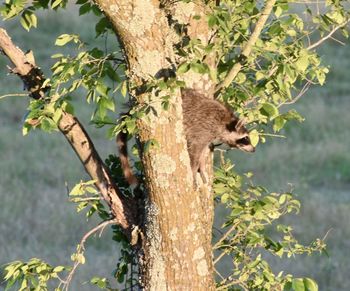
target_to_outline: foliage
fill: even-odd
[[[187,40],[180,30],[181,43],[176,49],[181,62],[176,64],[176,77],[165,80],[156,80],[148,85],[150,89],[157,88],[161,91],[181,87],[185,84],[178,77],[190,70],[199,74],[208,74],[217,84],[224,80],[234,63],[239,62],[244,66],[229,87],[221,91],[218,98],[233,107],[241,117],[246,117],[251,126],[250,138],[255,145],[281,131],[289,120],[303,121],[302,117],[296,110],[283,110],[282,106],[294,103],[311,84],[324,84],[328,68],[323,65],[314,48],[318,46],[318,42],[336,27],[340,28],[347,23],[349,16],[340,0],[326,1],[322,15],[308,6],[304,16],[290,12],[294,1],[278,1],[268,22],[249,56],[245,57],[240,54],[249,39],[257,20],[261,15],[260,1],[238,0],[234,1],[221,1],[220,6],[212,6],[212,12],[208,17],[208,23],[215,35],[212,42],[204,44],[198,39]],[[219,276],[218,289],[254,289],[317,290],[316,282],[308,278],[296,278],[280,273],[276,276],[264,257],[268,254],[284,257],[324,250],[324,242],[318,239],[306,246],[301,245],[292,234],[292,227],[279,224],[274,226],[275,220],[288,213],[299,211],[300,203],[289,193],[269,193],[264,187],[253,185],[248,174],[246,178],[233,172],[231,163],[224,162],[223,169],[217,170],[214,189],[218,199],[230,210],[223,227],[230,229],[214,246],[218,261],[226,255],[232,258],[232,275]],[[56,40],[56,46],[76,46],[75,56],[60,54],[51,56],[58,60],[52,67],[52,76],[44,83],[50,87],[46,100],[34,100],[30,102],[23,132],[27,133],[31,128],[39,128],[47,132],[55,130],[64,111],[73,113],[74,105],[72,101],[76,90],[85,89],[87,102],[94,104],[94,113],[90,121],[99,127],[110,124],[109,137],[123,130],[134,135],[137,131],[137,119],[147,113],[151,106],[136,108],[119,122],[107,114],[116,110],[115,99],[117,92],[126,97],[129,85],[125,79],[125,64],[120,51],[106,53],[103,48],[95,47],[89,48],[78,35],[62,34]],[[5,268],[8,289],[17,282],[22,289],[47,288],[47,282],[51,279],[58,279],[58,273],[69,269],[62,266],[54,267],[33,258],[29,263],[15,262]],[[67,0],[40,0],[36,1],[16,0],[7,0],[1,7],[0,11],[4,19],[19,17],[21,25],[28,31],[38,25],[35,13],[40,9],[55,9],[66,8]],[[71,202],[77,203],[77,211],[87,208],[87,218],[96,213],[105,221],[111,218],[100,199],[97,190],[92,187],[93,181],[78,183],[70,193]],[[128,281],[129,286],[133,285],[133,270],[128,270],[134,263],[133,253],[119,229],[114,227],[114,239],[124,247],[115,274],[118,282]],[[96,36],[100,36],[110,31],[111,26],[96,5],[87,0],[77,0],[80,15],[91,12],[100,18],[96,25]],[[72,256],[74,267],[85,262],[82,242]],[[94,277],[90,282],[104,290],[114,290],[106,278]],[[202,61],[214,51],[216,55],[217,67],[212,69]],[[119,167],[119,161],[111,157],[107,163],[112,168]],[[163,110],[168,110],[167,95],[162,97]],[[342,33],[347,37],[347,31],[343,28]]]
[[[4,279],[7,283],[6,290],[16,287],[19,290],[50,290],[48,286],[55,286],[55,291],[68,290],[70,284],[76,268],[81,264],[85,264],[86,260],[85,255],[85,242],[90,235],[100,229],[99,227],[93,230],[88,236],[85,235],[77,246],[76,252],[71,255],[71,260],[74,265],[70,267],[64,266],[59,266],[53,267],[46,263],[38,259],[31,259],[28,263],[19,261],[12,262],[6,265],[4,269]],[[94,180],[77,183],[69,193],[70,201],[76,204],[77,213],[85,210],[86,219],[90,219],[96,213],[103,222],[107,222],[106,225],[100,224],[102,232],[104,228],[113,218],[105,209],[98,192],[94,186]],[[118,243],[120,247],[120,256],[113,272],[113,276],[119,284],[123,284],[126,290],[137,283],[137,272],[135,256],[127,239],[117,225],[112,226],[113,235],[112,240]],[[114,285],[106,278],[102,278],[95,276],[90,280],[90,284],[104,290],[115,291],[122,290],[111,286]],[[121,171],[119,159],[111,155],[106,162],[116,174]],[[121,188],[126,187],[126,181],[120,179],[121,175],[118,175],[119,179],[115,180]]]
[[[49,280],[50,282],[53,278],[56,281],[60,280],[59,274],[67,269],[66,267],[62,266],[53,267],[46,263],[38,259],[34,258],[27,263],[16,261],[9,264],[4,268],[6,274],[4,278],[7,282],[6,290],[10,289],[14,284],[19,282],[17,290],[21,291],[24,290],[49,290],[47,285]]]
[[[227,160],[216,172],[216,178],[214,184],[214,189],[217,199],[217,203],[224,205],[228,211],[228,215],[222,227],[226,232],[219,237],[214,247],[216,255],[214,261],[215,265],[226,256],[230,258],[233,272],[225,277],[218,272],[218,290],[240,286],[242,289],[255,290],[290,290],[317,290],[317,284],[309,278],[302,279],[294,278],[290,275],[284,275],[282,271],[276,276],[268,263],[267,254],[289,258],[296,255],[305,254],[311,255],[314,251],[322,252],[326,249],[324,242],[318,239],[306,246],[300,244],[294,236],[292,227],[275,223],[280,217],[293,212],[298,213],[301,203],[293,197],[292,193],[269,193],[264,187],[255,185],[251,179],[252,174],[248,173],[243,176],[236,174],[233,170],[233,165]],[[298,287],[294,286],[299,283]]]

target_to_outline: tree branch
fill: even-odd
[[[88,238],[95,233],[100,230],[101,230],[100,235],[100,237],[105,227],[111,224],[115,224],[117,221],[114,219],[110,220],[108,220],[104,221],[86,233],[82,238],[78,246],[76,255],[79,256],[79,255],[83,255],[85,250],[85,243]],[[76,258],[73,266],[71,270],[67,276],[65,280],[61,280],[61,284],[63,285],[63,290],[67,291],[69,290],[69,286],[77,268],[82,262],[79,258]]]
[[[28,93],[14,93],[12,94],[8,94],[2,95],[0,96],[0,100],[3,99],[8,98],[6,97],[11,97],[18,96],[16,97],[28,96]]]
[[[50,88],[46,87],[41,87],[44,81],[44,77],[42,71],[36,66],[31,50],[25,54],[19,48],[15,46],[5,30],[0,27],[0,47],[4,53],[12,62],[16,67],[10,71],[16,74],[22,79],[25,89],[30,92],[30,96],[36,99],[41,99],[45,94],[45,92]]]
[[[95,182],[95,186],[99,189],[104,199],[107,203],[116,219],[116,223],[121,226],[128,238],[131,240],[132,230],[136,223],[136,208],[133,207],[136,203],[124,197],[119,189],[115,184],[112,179],[108,169],[103,163],[87,133],[77,118],[70,113],[64,112],[58,124],[59,129],[65,137],[76,153],[84,166],[86,171]],[[33,57],[23,53],[23,51],[15,46],[5,30],[0,27],[0,48],[15,66],[12,70],[15,74],[19,75],[25,84],[26,88],[31,94],[32,97],[38,99],[43,97],[47,88],[42,88],[45,78],[42,72],[36,65]]]
[[[266,3],[265,7],[262,12],[260,17],[250,38],[246,44],[241,54],[241,59],[246,59],[251,53],[252,49],[258,38],[269,16],[276,1],[277,0],[268,0]],[[242,63],[241,62],[237,62],[231,69],[223,81],[216,86],[216,92],[220,91],[223,88],[225,88],[229,86],[235,78],[239,72],[242,67]]]
[[[350,22],[350,18],[343,23],[334,27],[327,35],[319,40],[313,44],[307,47],[308,50],[310,50],[315,48],[321,44],[329,38],[331,38],[334,33],[339,29],[343,27],[349,23]]]

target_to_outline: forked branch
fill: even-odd
[[[332,38],[333,34],[339,30],[340,29],[346,26],[350,21],[350,19],[347,19],[346,21],[341,24],[334,27],[333,28],[328,34],[316,42],[306,48],[309,50],[311,50],[317,47],[323,43],[325,41],[330,38]]]
[[[65,137],[76,153],[84,166],[86,171],[95,182],[96,186],[109,206],[113,215],[115,216],[116,223],[121,226],[127,236],[131,239],[133,227],[136,225],[136,210],[132,206],[136,204],[124,197],[113,181],[107,167],[103,163],[90,138],[78,119],[70,113],[64,112],[58,124],[59,129]],[[0,48],[13,64],[15,66],[11,71],[19,76],[25,84],[26,89],[30,92],[31,97],[38,99],[44,97],[47,88],[42,88],[45,78],[42,72],[36,65],[33,57],[24,53],[20,48],[16,47],[4,29],[0,28]]]
[[[84,255],[85,247],[85,243],[88,238],[97,232],[100,231],[100,237],[105,227],[111,224],[115,224],[117,222],[115,219],[109,220],[108,220],[101,223],[86,233],[82,238],[78,246],[74,264],[72,268],[66,278],[61,280],[62,290],[67,291],[69,290],[69,287],[73,277],[79,265],[82,264],[81,258],[78,257]]]

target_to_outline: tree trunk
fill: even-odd
[[[147,120],[140,120],[138,124],[139,133],[138,138],[142,146],[154,139],[158,144],[142,152],[142,156],[147,192],[145,207],[140,263],[141,281],[145,290],[195,290],[214,289],[211,243],[211,234],[213,215],[211,191],[203,184],[200,191],[196,191],[193,186],[193,180],[182,121],[181,94],[179,88],[171,94],[169,111],[162,110],[160,96],[170,94],[165,91],[156,96],[154,92],[144,92],[143,85],[155,78],[166,77],[167,72],[179,61],[174,51],[174,44],[179,41],[179,37],[169,22],[169,13],[173,13],[172,20],[189,23],[189,34],[208,40],[208,29],[205,21],[192,22],[193,13],[203,13],[200,7],[190,3],[168,4],[164,0],[161,7],[159,2],[154,0],[97,0],[98,4],[110,20],[125,50],[128,66],[128,75],[132,93],[140,105],[150,99],[157,114],[150,113]],[[214,84],[210,84],[208,76],[192,74],[186,77],[186,85],[197,90],[208,92],[214,88]]]

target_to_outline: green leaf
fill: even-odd
[[[98,36],[105,32],[106,30],[111,28],[111,25],[109,21],[106,17],[104,17],[100,19],[98,23],[97,23],[95,27],[96,35],[97,36]]]
[[[256,80],[258,81],[264,79],[266,76],[266,74],[260,71],[256,72]]]
[[[203,63],[191,63],[190,66],[193,71],[200,74],[204,74],[208,72],[209,72],[207,65]]]
[[[126,97],[128,92],[128,84],[126,80],[122,82],[121,89],[121,93],[123,97]]]
[[[104,289],[107,287],[107,279],[105,278],[93,277],[95,278],[92,278],[90,282],[93,284],[98,286],[99,288]]]
[[[286,120],[281,116],[279,116],[274,119],[274,123],[273,128],[274,132],[277,132],[281,130],[284,126],[286,122]]]
[[[283,11],[281,7],[279,6],[277,6],[274,12],[275,15],[278,19],[280,17]]]
[[[235,83],[239,84],[243,84],[246,80],[246,75],[243,73],[239,72],[236,77],[235,79]]]
[[[22,16],[20,19],[20,22],[23,28],[28,31],[30,30],[30,25],[27,21],[25,17]]]
[[[115,110],[115,104],[113,99],[111,98],[107,98],[103,97],[102,99],[101,97],[101,102],[99,102],[100,105],[109,110],[114,112]]]
[[[185,73],[190,69],[190,65],[186,62],[185,62],[181,64],[180,64],[177,70],[177,73],[181,74]]]
[[[66,269],[64,266],[58,266],[54,268],[53,271],[53,272],[57,273],[61,272]]]
[[[260,110],[262,114],[270,118],[270,120],[274,119],[279,113],[278,109],[274,104],[266,102],[266,103],[263,104]]]
[[[309,56],[307,55],[305,55],[303,56],[296,61],[295,64],[296,67],[299,71],[304,72],[307,68],[309,65]]]
[[[318,291],[318,287],[317,283],[313,280],[309,278],[305,278],[303,279],[304,285],[307,291]]]
[[[32,128],[32,126],[30,124],[26,123],[24,123],[22,130],[22,134],[23,136],[27,135]]]
[[[230,195],[226,193],[222,195],[221,198],[221,203],[226,204],[227,202],[230,197]]]
[[[86,3],[82,5],[79,10],[79,15],[82,15],[88,13],[91,9],[91,5],[90,3]]]
[[[59,46],[63,46],[74,39],[76,39],[78,36],[77,35],[63,34],[59,36],[56,40],[55,45]]]
[[[253,130],[249,132],[249,136],[251,143],[253,147],[256,147],[259,142],[259,135],[258,131],[254,129],[255,130]]]
[[[292,287],[294,291],[307,291],[307,289],[306,289],[302,278],[296,278],[292,280]]]
[[[54,9],[58,7],[63,1],[64,0],[54,0],[51,5],[51,8]]]
[[[302,122],[306,119],[300,115],[296,110],[292,109],[293,110],[290,110],[286,113],[282,115],[285,120],[296,120],[300,122]]]
[[[57,124],[55,123],[53,119],[49,118],[43,118],[40,124],[40,128],[44,131],[49,132],[53,132],[51,131],[57,130]]]
[[[211,28],[217,24],[217,20],[215,16],[214,15],[210,15],[208,18],[208,22],[209,28]]]

